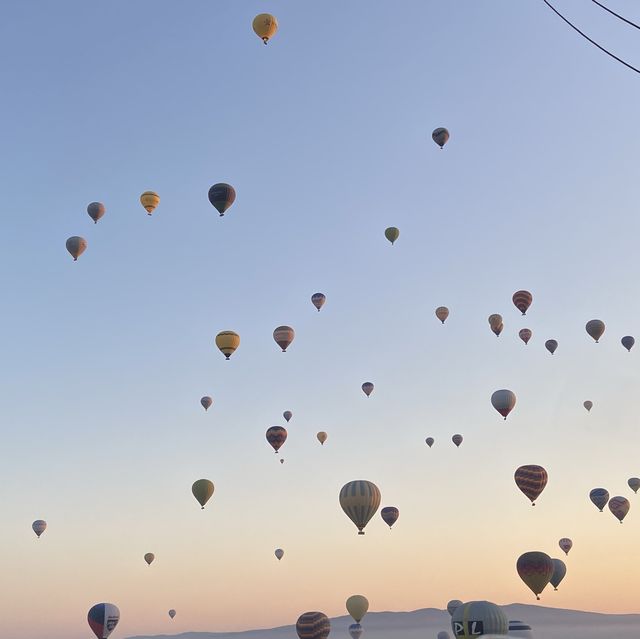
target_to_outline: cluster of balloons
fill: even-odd
[[[618,520],[622,524],[630,509],[630,503],[628,499],[623,496],[615,496],[610,498],[609,492],[603,488],[595,488],[590,491],[589,496],[592,503],[597,507],[601,513],[607,504],[610,511]],[[635,495],[640,488],[640,478],[634,477],[628,479],[627,484],[633,491]]]
[[[516,567],[518,574],[522,580],[536,596],[537,601],[540,599],[540,595],[549,583],[553,584],[555,591],[566,575],[566,565],[561,559],[553,559],[544,552],[536,551],[531,551],[523,554],[517,559]]]

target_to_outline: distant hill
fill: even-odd
[[[614,615],[550,608],[532,605],[512,604],[503,607],[509,619],[517,619],[529,624],[532,628],[535,639],[602,639],[606,637],[640,637],[640,614]],[[441,630],[450,631],[450,617],[446,611],[429,608],[410,612],[369,612],[364,620],[365,633],[361,639],[435,639],[437,632]],[[226,633],[204,632],[192,632],[170,635],[136,636],[129,639],[296,639],[295,627],[290,625],[276,628]],[[348,637],[347,628],[352,621],[348,615],[331,619],[332,628],[331,636]]]

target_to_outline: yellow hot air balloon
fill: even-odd
[[[159,197],[156,192],[150,191],[145,191],[140,197],[140,201],[142,205],[145,209],[150,216],[158,205],[160,201]]]
[[[362,595],[352,595],[346,601],[346,608],[356,623],[359,623],[368,611],[369,605],[367,598]]]
[[[218,333],[215,339],[216,345],[226,358],[228,360],[238,347],[240,343],[240,338],[238,334],[232,331],[223,331]]]
[[[264,14],[260,14],[255,17],[253,21],[253,30],[263,41],[265,45],[268,43],[269,39],[274,36],[278,29],[278,22],[275,16],[266,13]]]

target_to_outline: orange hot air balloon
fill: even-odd
[[[521,290],[514,293],[512,299],[514,304],[521,312],[524,317],[533,300],[532,295],[529,291]]]

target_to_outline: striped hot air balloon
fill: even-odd
[[[491,404],[503,417],[505,421],[515,406],[517,399],[515,394],[513,391],[506,389],[502,389],[494,392],[491,397]]]
[[[494,333],[498,338],[503,329],[503,317],[499,314],[493,314],[488,317],[488,322],[493,333]]]
[[[299,639],[325,639],[329,636],[331,627],[329,618],[322,612],[313,611],[303,613],[298,619],[296,623],[296,629]]]
[[[399,517],[399,509],[395,507],[384,507],[381,511],[381,516],[383,520],[389,527],[391,529]]]
[[[609,508],[612,513],[619,521],[622,524],[630,508],[630,503],[625,497],[619,496],[615,496],[610,499],[608,503]]]
[[[532,295],[529,291],[523,290],[519,290],[513,294],[512,300],[514,304],[521,312],[524,317],[533,300]]]
[[[592,503],[598,508],[600,512],[603,512],[604,507],[606,506],[609,500],[609,493],[606,489],[602,488],[595,488],[590,491],[589,497]]]
[[[269,428],[266,432],[266,438],[268,443],[274,448],[276,455],[283,444],[284,444],[287,438],[287,433],[286,429],[280,426],[274,426]]]
[[[519,331],[519,336],[521,340],[525,343],[525,346],[529,342],[532,336],[532,332],[529,328],[524,328]]]
[[[293,340],[295,336],[295,332],[293,328],[289,326],[280,326],[275,329],[273,333],[273,337],[275,341],[281,348],[282,352],[286,352],[286,350]]]
[[[339,496],[339,501],[342,508],[345,513],[357,527],[360,535],[364,535],[364,528],[377,511],[379,507],[381,499],[381,494],[378,488],[374,483],[364,480],[355,480],[344,485],[341,490]]]
[[[516,567],[518,574],[525,584],[529,587],[539,600],[539,596],[550,581],[554,571],[554,565],[552,559],[546,554],[542,552],[535,551],[525,553],[518,558]]]
[[[215,343],[219,350],[224,354],[226,359],[229,360],[230,356],[236,351],[240,343],[240,336],[233,331],[222,331],[216,335]]]
[[[547,471],[543,467],[536,465],[525,465],[518,468],[515,472],[514,476],[515,482],[518,487],[532,503],[535,507],[535,501],[540,495],[546,486],[548,479]]]

